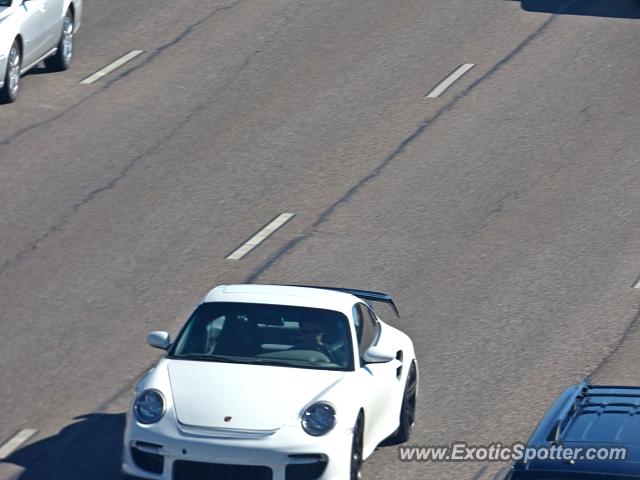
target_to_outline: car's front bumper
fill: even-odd
[[[271,435],[259,438],[223,438],[212,436],[186,434],[174,428],[163,425],[145,426],[138,423],[129,416],[124,441],[122,470],[125,474],[137,477],[156,480],[173,480],[174,465],[178,460],[229,465],[258,466],[270,467],[272,474],[272,480],[312,479],[308,477],[286,475],[287,465],[317,462],[319,457],[326,457],[326,466],[322,474],[314,477],[318,480],[343,480],[349,477],[349,472],[351,453],[352,429],[336,428],[323,437],[313,437],[306,434],[299,426],[285,426]],[[132,448],[140,448],[146,452],[162,456],[162,473],[153,473],[138,466],[132,457]],[[147,444],[157,444],[160,448],[150,446]]]

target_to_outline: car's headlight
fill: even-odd
[[[158,422],[164,414],[165,410],[165,402],[164,397],[160,391],[153,389],[145,390],[136,398],[133,409],[136,417],[139,422],[145,424],[150,424]]]
[[[329,432],[335,425],[335,409],[330,405],[324,402],[320,402],[312,405],[305,410],[301,418],[301,425],[306,433],[313,436],[322,436]]]

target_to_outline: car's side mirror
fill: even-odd
[[[390,351],[386,348],[376,345],[372,345],[364,352],[363,356],[363,360],[367,363],[386,363],[391,361],[395,359],[395,352]]]
[[[165,331],[152,331],[147,336],[147,341],[150,346],[161,349],[167,350],[171,344],[170,334]]]

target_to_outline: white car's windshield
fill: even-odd
[[[171,358],[239,363],[274,365],[280,366],[337,370],[351,370],[354,365],[347,317],[341,313],[330,310],[301,307],[261,304],[212,302],[200,305],[189,319],[170,352]]]
[[[0,0],[0,7],[3,6],[10,6],[12,0]]]

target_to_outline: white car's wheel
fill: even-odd
[[[412,432],[415,420],[417,384],[417,370],[415,364],[412,362],[407,379],[401,407],[399,428],[390,438],[391,442],[396,444],[403,443],[409,440]]]
[[[362,414],[359,414],[353,433],[351,456],[350,475],[350,480],[361,480],[361,475],[360,471],[362,463],[364,422]]]
[[[74,18],[72,13],[69,9],[64,18],[61,34],[56,54],[46,59],[45,63],[48,69],[55,71],[63,71],[70,68],[74,52]]]
[[[10,103],[16,101],[19,91],[20,73],[22,62],[21,48],[19,43],[16,39],[12,45],[7,60],[7,67],[4,76],[4,85],[2,89],[0,89],[0,100],[3,103]]]

